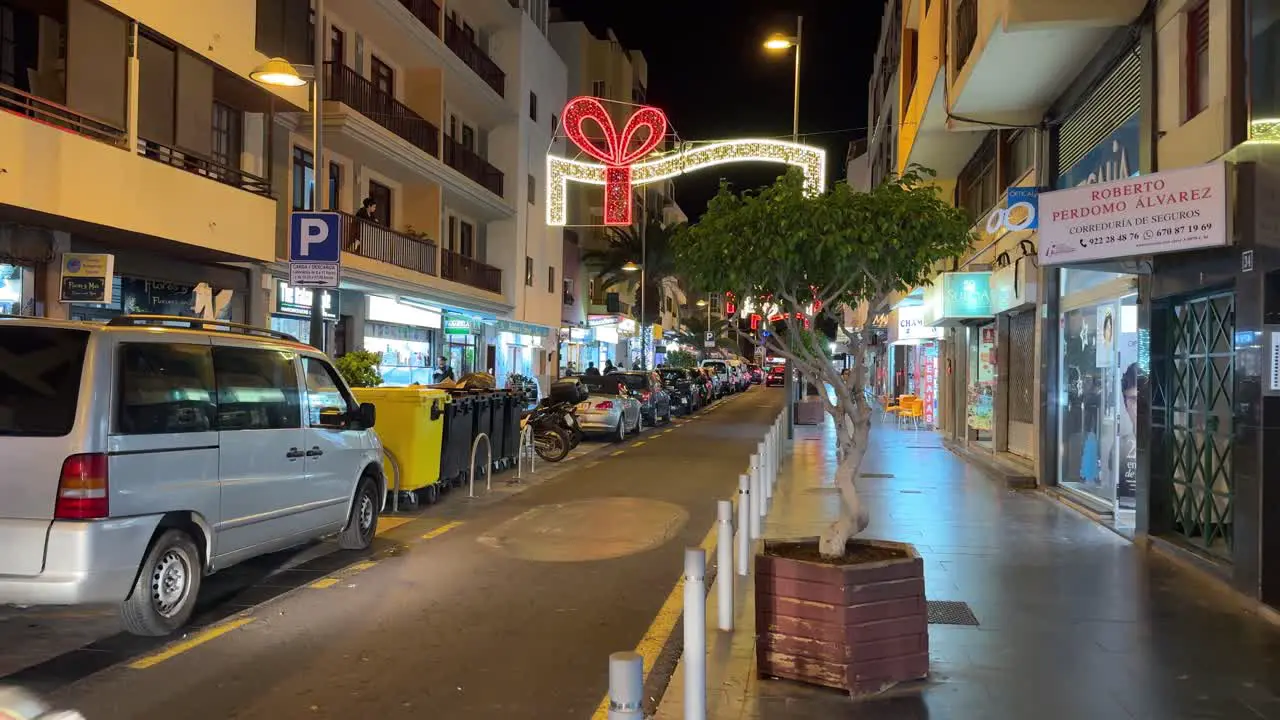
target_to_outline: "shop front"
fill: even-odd
[[[57,265],[52,266],[48,281],[57,285],[51,289],[70,320],[105,322],[125,314],[147,314],[244,322],[248,308],[248,272],[230,266],[194,264],[173,259],[148,258],[137,253],[68,252],[58,255]]]
[[[1040,270],[1036,263],[1034,248],[1028,239],[1024,247],[1028,252],[1011,259],[1008,254],[1003,255],[991,275],[992,310],[996,319],[997,367],[1006,369],[995,393],[995,428],[993,433],[995,449],[1033,462],[1036,451],[1037,409],[1040,405],[1039,388],[1039,347],[1037,314]]]
[[[284,279],[274,278],[270,305],[271,312],[270,327],[274,331],[287,333],[305,343],[310,343],[310,320],[314,299],[317,294],[321,296],[323,304],[323,316],[327,323],[335,323],[339,317],[339,301],[337,293],[322,291],[316,292],[309,288],[301,288],[291,287]]]
[[[938,370],[940,341],[943,329],[925,324],[925,308],[921,305],[910,305],[897,308],[889,314],[887,340],[889,348],[901,358],[902,376],[898,386],[903,390],[899,395],[912,395],[923,401],[923,412],[922,423],[928,427],[934,427],[938,420]]]
[[[593,342],[584,347],[582,362],[579,367],[582,371],[593,364],[598,368],[602,368],[611,360],[615,366],[623,367],[630,357],[631,353],[630,348],[637,331],[637,324],[633,319],[617,314],[590,315],[587,322],[593,337]]]
[[[377,353],[381,356],[379,371],[383,378],[383,384],[389,386],[427,385],[436,382],[436,359],[440,354],[443,312],[406,299],[369,294],[365,296],[365,311],[362,342],[364,350]]]
[[[495,322],[496,340],[496,355],[495,378],[500,386],[527,389],[531,383],[539,397],[548,380],[547,373],[546,343],[551,329],[534,324],[500,319]]]
[[[930,326],[948,329],[947,336],[950,340],[944,360],[944,380],[948,385],[943,394],[950,401],[941,403],[942,411],[952,414],[944,426],[955,440],[986,450],[993,450],[993,426],[997,377],[996,354],[996,327],[992,307],[989,271],[941,273],[924,292],[924,323]]]
[[[17,264],[0,263],[0,315],[21,315],[30,316],[35,314],[34,271],[34,267]]]
[[[559,332],[559,338],[560,376],[570,376],[583,371],[586,367],[585,357],[594,343],[594,334],[591,328],[575,326],[571,327],[562,327]]]
[[[446,358],[456,377],[460,377],[473,372],[487,372],[484,362],[481,339],[483,332],[482,322],[477,317],[457,312],[445,312],[442,319],[443,341],[440,354]]]

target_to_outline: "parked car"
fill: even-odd
[[[785,385],[786,367],[782,365],[776,365],[770,368],[765,380],[765,386],[768,387],[776,386],[781,387]]]
[[[713,375],[714,393],[716,398],[721,398],[730,394],[734,391],[730,374],[729,364],[721,360],[702,360],[702,366]]]
[[[580,381],[588,388],[588,399],[577,406],[579,426],[584,434],[591,435],[607,434],[614,441],[623,441],[629,434],[641,432],[642,424],[641,405],[639,400],[631,395],[623,379],[614,374],[604,376],[581,376]]]
[[[696,411],[701,405],[701,389],[695,382],[695,376],[692,371],[680,368],[662,368],[658,373],[671,398],[671,405],[673,413],[683,415]]]
[[[181,628],[191,617],[204,576],[257,556],[334,534],[343,548],[366,549],[374,538],[386,491],[382,445],[374,432],[375,406],[358,403],[326,355],[285,334],[221,321],[140,315],[120,317],[104,324],[24,318],[0,319],[0,451],[7,461],[0,492],[0,604],[44,605],[117,604],[123,626],[133,634],[161,636]]]
[[[642,410],[642,421],[650,426],[669,423],[672,415],[671,398],[657,373],[653,371],[627,371],[610,374],[622,378],[631,394],[640,401]]]
[[[752,385],[753,384],[758,385],[763,383],[765,374],[763,369],[758,364],[749,364],[747,367]]]

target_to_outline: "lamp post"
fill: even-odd
[[[800,95],[800,77],[803,22],[803,16],[797,16],[796,34],[790,37],[780,34],[774,34],[765,41],[764,48],[773,51],[784,51],[794,47],[794,70],[793,107],[793,142],[798,143]],[[794,412],[795,390],[793,379],[795,367],[788,367],[784,382],[784,392],[786,399],[786,431],[788,440],[794,437]]]
[[[327,198],[322,188],[327,188],[326,177],[327,165],[323,160],[321,121],[321,82],[320,71],[323,67],[325,34],[317,28],[313,48],[313,64],[309,66],[301,64],[295,65],[282,58],[273,58],[250,72],[250,78],[259,84],[280,87],[299,87],[311,83],[311,107],[313,182],[311,197],[312,210],[324,211]],[[328,291],[322,288],[311,288],[310,326],[310,344],[325,353],[327,342],[324,315],[324,306]],[[318,26],[323,28],[324,0],[313,0],[315,17],[319,19]]]

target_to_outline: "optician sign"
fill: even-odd
[[[1223,246],[1228,244],[1227,175],[1225,162],[1174,170],[1141,177],[1044,193],[1040,198],[1041,217],[1039,255],[1040,265],[1075,263]]]
[[[1007,192],[1006,208],[994,208],[988,217],[985,228],[987,234],[995,234],[1002,231],[1010,232],[1036,229],[1038,224],[1038,187],[1010,187]]]

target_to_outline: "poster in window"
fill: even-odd
[[[1101,369],[1113,366],[1116,349],[1116,335],[1118,331],[1114,314],[1114,306],[1109,303],[1098,307],[1097,314],[1097,335],[1095,343],[1096,353],[1096,366]]]

